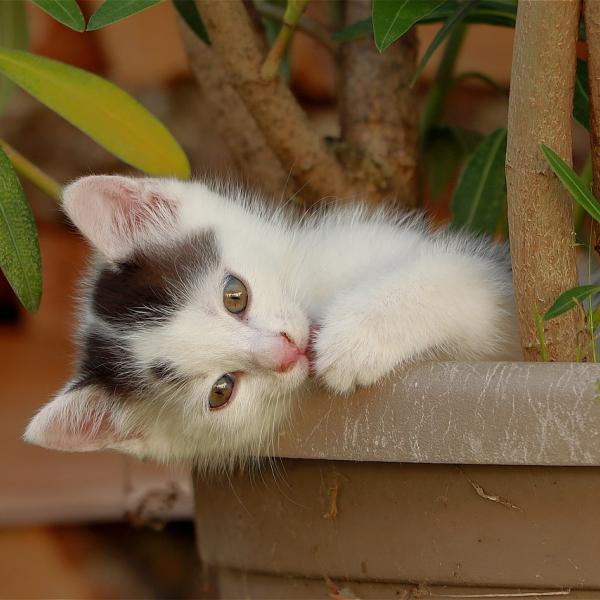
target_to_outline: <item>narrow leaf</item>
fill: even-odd
[[[42,286],[41,263],[37,234],[31,210],[26,200],[20,183],[6,154],[0,148],[0,267],[17,296],[28,311],[35,312],[39,306]]]
[[[85,20],[76,0],[32,0],[33,3],[57,21],[76,31],[81,32],[85,31]]]
[[[187,179],[190,174],[190,168],[186,155],[165,127],[139,103],[115,85],[86,71],[26,52],[0,48],[0,71],[14,82],[125,162],[151,175],[170,175]]]
[[[210,40],[195,3],[193,0],[172,0],[174,6],[181,17],[194,33],[203,41],[210,46]]]
[[[589,131],[590,111],[588,78],[587,61],[581,59],[577,59],[576,77],[575,84],[573,108],[573,116],[579,123]]]
[[[592,285],[585,285],[567,290],[560,295],[544,315],[543,319],[547,321],[556,317],[573,308],[587,298],[596,293],[600,292],[600,286]]]
[[[550,148],[542,143],[541,148],[543,153],[555,174],[577,203],[597,221],[600,222],[600,205],[584,182],[563,159],[562,159]]]
[[[453,83],[453,76],[457,59],[460,53],[463,43],[466,30],[466,26],[462,24],[453,29],[449,36],[444,48],[434,79],[427,94],[419,128],[419,136],[422,141],[426,139],[429,132],[434,125],[438,123],[443,113],[444,108],[448,95]]]
[[[160,2],[162,0],[105,0],[103,4],[93,13],[88,22],[87,29],[88,31],[100,29],[148,8]]]
[[[0,47],[22,49],[28,48],[28,37],[27,18],[25,8],[25,4],[23,0],[4,0],[0,2]],[[15,86],[6,78],[0,75],[0,113],[4,109],[14,90]]]
[[[451,204],[452,214],[451,227],[456,228],[466,228],[479,233],[485,233],[492,235],[496,229],[506,197],[505,162],[507,133],[505,129],[498,129],[483,140],[476,148],[467,163],[454,191]]]
[[[464,23],[470,23],[494,25],[514,28],[516,20],[516,11],[517,3],[513,0],[481,0],[479,4],[468,13],[464,19]],[[332,40],[343,42],[366,36],[373,32],[373,25],[371,19],[364,19],[356,22],[332,34]],[[418,22],[424,24],[446,22],[458,9],[462,3],[457,0],[446,0],[445,2],[428,14],[422,17]],[[390,3],[395,3],[399,0],[390,0]]]
[[[373,0],[372,21],[375,40],[376,45],[380,52],[384,50],[408,31],[412,26],[439,6],[443,4],[444,0]]]
[[[441,43],[450,33],[456,26],[462,22],[470,10],[476,5],[479,0],[466,0],[453,15],[449,17],[442,28],[438,32],[425,52],[418,65],[415,73],[411,82],[411,86],[414,85],[420,74],[435,51]]]
[[[509,27],[514,27],[516,22],[517,3],[516,0],[481,0],[475,8],[465,17],[464,22],[469,23],[475,23]],[[446,2],[421,20],[422,23],[432,23],[443,22],[453,15],[464,2],[463,0],[447,0]]]

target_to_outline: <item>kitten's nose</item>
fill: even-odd
[[[283,342],[281,352],[279,358],[279,363],[276,370],[279,372],[285,372],[291,369],[298,361],[303,356],[305,356],[305,352],[301,351],[286,332],[279,332]]]
[[[278,334],[274,334],[268,335],[260,334],[255,337],[251,344],[251,353],[256,363],[262,367],[277,372],[285,372],[289,370],[306,355],[306,350],[301,350],[290,336],[285,331]]]

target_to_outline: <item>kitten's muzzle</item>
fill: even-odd
[[[281,373],[289,371],[299,362],[306,362],[308,365],[307,348],[301,349],[288,334],[283,331],[278,334],[270,335],[259,335],[255,338],[252,350],[252,355],[257,364],[263,368]]]

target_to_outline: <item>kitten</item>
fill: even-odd
[[[516,331],[509,263],[504,247],[463,234],[430,231],[417,217],[398,218],[382,209],[374,211],[361,206],[342,207],[294,221],[281,210],[270,209],[242,191],[163,179],[138,179],[113,176],[91,176],[76,181],[64,190],[64,207],[69,217],[96,249],[96,259],[84,285],[79,336],[80,358],[76,377],[33,418],[24,435],[28,441],[51,448],[82,451],[111,448],[164,461],[191,459],[201,466],[228,466],[264,452],[279,424],[289,415],[312,374],[333,392],[343,394],[375,383],[410,361],[437,358],[465,360],[512,359],[520,355]]]

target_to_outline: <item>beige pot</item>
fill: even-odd
[[[520,363],[434,363],[414,367],[378,389],[361,392],[349,398],[313,397],[305,402],[292,430],[281,434],[277,456],[290,457],[272,462],[274,467],[221,479],[196,478],[197,526],[199,551],[221,598],[406,598],[427,595],[462,597],[477,594],[514,594],[521,592],[578,598],[600,598],[600,469],[600,407],[595,400],[600,365]]]

